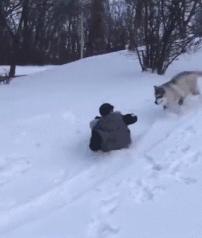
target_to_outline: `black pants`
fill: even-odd
[[[92,130],[92,134],[90,140],[89,148],[93,151],[97,151],[101,149],[101,137],[97,131],[96,130]]]

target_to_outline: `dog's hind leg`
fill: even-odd
[[[198,88],[194,88],[196,89],[192,90],[192,95],[200,95],[200,92]]]
[[[196,81],[193,86],[191,91],[192,95],[200,95],[200,91],[198,87],[197,81]]]

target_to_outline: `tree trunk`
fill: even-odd
[[[13,63],[10,65],[9,78],[11,78],[15,77],[16,68],[16,64]]]
[[[15,77],[16,68],[17,56],[19,51],[18,50],[18,43],[17,36],[15,36],[15,38],[13,40],[12,51],[11,49],[10,56],[10,65],[9,78]]]
[[[81,9],[80,22],[80,58],[81,60],[84,56],[84,43],[85,39],[84,38],[84,18],[83,9]]]

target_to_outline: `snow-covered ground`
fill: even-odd
[[[17,77],[19,75],[27,75],[39,72],[46,70],[51,69],[56,66],[52,65],[47,65],[45,66],[16,66],[16,73]],[[0,74],[4,74],[2,75],[8,74],[9,70],[9,66],[5,65],[7,66],[0,65]]]
[[[0,238],[164,238],[202,238],[202,148],[201,144],[202,132],[202,97],[198,96],[187,99],[181,111],[177,114],[164,111],[154,104],[153,85],[163,83],[178,72],[185,70],[201,70],[202,52],[183,56],[171,66],[165,76],[141,72],[135,56],[124,51],[120,52],[89,58],[24,77],[15,79],[8,85],[0,85],[0,129],[1,133],[0,142]],[[138,115],[139,121],[135,124],[130,126],[133,142],[131,148],[107,153],[92,153],[88,148],[90,132],[89,121],[97,115],[99,106],[105,102],[110,102],[123,113],[133,112]]]

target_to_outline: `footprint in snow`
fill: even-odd
[[[148,183],[147,180],[138,180],[134,182],[132,180],[129,185],[130,187],[130,193],[132,197],[136,203],[141,203],[149,200],[153,200],[157,194],[158,193],[163,191],[164,189],[161,185],[157,185],[155,181],[156,180],[155,178],[153,182],[152,180],[153,179],[148,177]]]
[[[91,222],[89,226],[88,237],[89,238],[106,238],[115,236],[119,231],[119,227],[118,227],[115,225],[109,224],[111,223],[106,220],[108,219],[98,218],[94,218]]]
[[[2,160],[0,164],[0,185],[3,185],[7,183],[16,178],[16,176],[20,175],[27,171],[30,167],[31,165],[27,158],[23,156],[19,156],[15,155],[13,156],[11,155]]]
[[[97,213],[92,219],[89,225],[88,232],[88,237],[91,238],[101,238],[114,237],[119,233],[120,227],[115,224],[113,224],[112,219],[113,214],[117,211],[118,207],[118,195],[116,194],[111,194],[113,195],[102,198],[99,202],[98,206]]]

